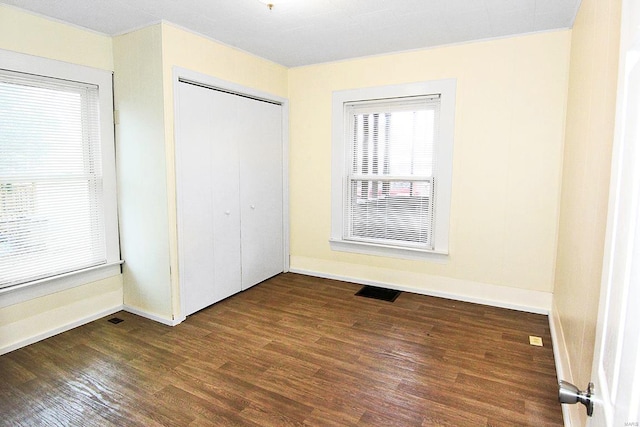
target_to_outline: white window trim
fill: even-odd
[[[332,250],[409,259],[428,260],[439,262],[447,262],[449,250],[449,235],[453,150],[454,122],[456,90],[456,79],[444,79],[432,81],[339,91],[333,92],[332,109],[332,165],[331,210],[332,216],[330,245]],[[435,208],[434,250],[401,247],[343,240],[344,223],[344,209],[346,185],[346,161],[349,149],[345,136],[347,122],[345,118],[345,103],[428,95],[441,94],[440,115],[440,140],[436,152],[438,168],[437,176],[438,184],[436,193]]]
[[[0,49],[0,69],[98,85],[100,116],[100,127],[103,181],[103,193],[105,221],[106,264],[86,269],[5,288],[0,291],[1,298],[0,307],[10,300],[13,304],[40,296],[89,283],[96,280],[120,274],[120,257],[117,206],[115,148],[113,112],[113,93],[112,72],[95,68]]]

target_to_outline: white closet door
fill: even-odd
[[[186,83],[180,83],[178,91],[177,132],[176,146],[180,274],[184,315],[188,315],[275,275],[284,270],[282,107],[278,105]]]
[[[213,236],[213,224],[210,217],[197,213],[212,212],[213,197],[210,186],[198,184],[207,181],[211,165],[211,147],[202,136],[208,134],[207,124],[212,107],[210,99],[202,95],[197,87],[180,83],[179,110],[180,123],[176,149],[178,196],[178,218],[181,225],[179,232],[180,269],[183,293],[181,296],[186,314],[191,314],[214,302],[213,277],[213,239],[202,239],[202,236]]]
[[[208,89],[200,89],[207,92],[212,96],[214,104],[212,114],[209,118],[210,126],[210,138],[214,141],[212,145],[212,159],[209,185],[213,188],[213,230],[215,302],[219,301],[241,291],[241,214],[239,196],[239,163],[237,146],[239,123],[239,101],[237,96]]]
[[[178,117],[179,121],[176,147],[177,161],[177,170],[180,276],[185,315],[191,314],[241,290],[240,225],[238,166],[238,152],[234,145],[238,135],[233,127],[227,124],[237,122],[237,97],[219,92],[214,95],[212,90],[180,82],[178,98]]]
[[[242,288],[246,289],[283,271],[283,175],[282,126],[282,106],[252,99],[239,97],[241,104],[241,114],[243,121],[240,149],[240,200],[242,215],[241,226],[242,242]]]

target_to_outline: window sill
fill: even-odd
[[[439,263],[447,263],[449,259],[448,252],[444,251],[418,249],[416,248],[402,248],[393,246],[353,241],[348,241],[337,239],[329,239],[331,250],[337,251],[363,254],[414,260],[427,261]]]
[[[2,308],[50,294],[86,284],[104,279],[121,274],[120,265],[125,261],[118,261],[113,263],[97,266],[85,269],[35,281],[0,289],[0,308]]]

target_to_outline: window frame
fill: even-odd
[[[448,260],[449,248],[449,233],[452,177],[456,79],[444,79],[432,81],[337,91],[332,94],[332,146],[331,229],[330,246],[331,250],[409,259],[443,261]],[[410,245],[406,246],[348,240],[344,237],[344,227],[346,219],[346,205],[348,197],[349,164],[351,145],[349,136],[350,125],[349,104],[417,97],[432,95],[440,95],[439,139],[434,151],[436,158],[437,169],[434,174],[435,187],[433,243],[433,249],[417,248]]]
[[[87,283],[120,274],[120,255],[117,213],[116,172],[113,109],[113,85],[112,72],[100,69],[0,49],[0,68],[8,71],[92,84],[98,86],[99,124],[103,183],[103,200],[106,254],[106,263],[101,265],[20,284],[1,288],[0,293],[3,297],[0,307]]]

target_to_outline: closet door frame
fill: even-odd
[[[181,221],[179,184],[181,181],[179,165],[181,161],[178,148],[181,122],[179,115],[179,85],[185,82],[250,98],[281,105],[282,111],[282,202],[283,222],[282,226],[283,234],[283,247],[282,260],[283,272],[289,272],[289,235],[289,170],[288,166],[289,154],[289,103],[288,99],[266,92],[211,76],[181,67],[174,66],[173,70],[174,122],[174,146],[176,185],[176,199],[177,219],[179,284],[180,294],[184,296],[183,263],[181,256],[183,251],[181,238],[183,225]],[[185,318],[184,298],[180,298],[181,320]]]

